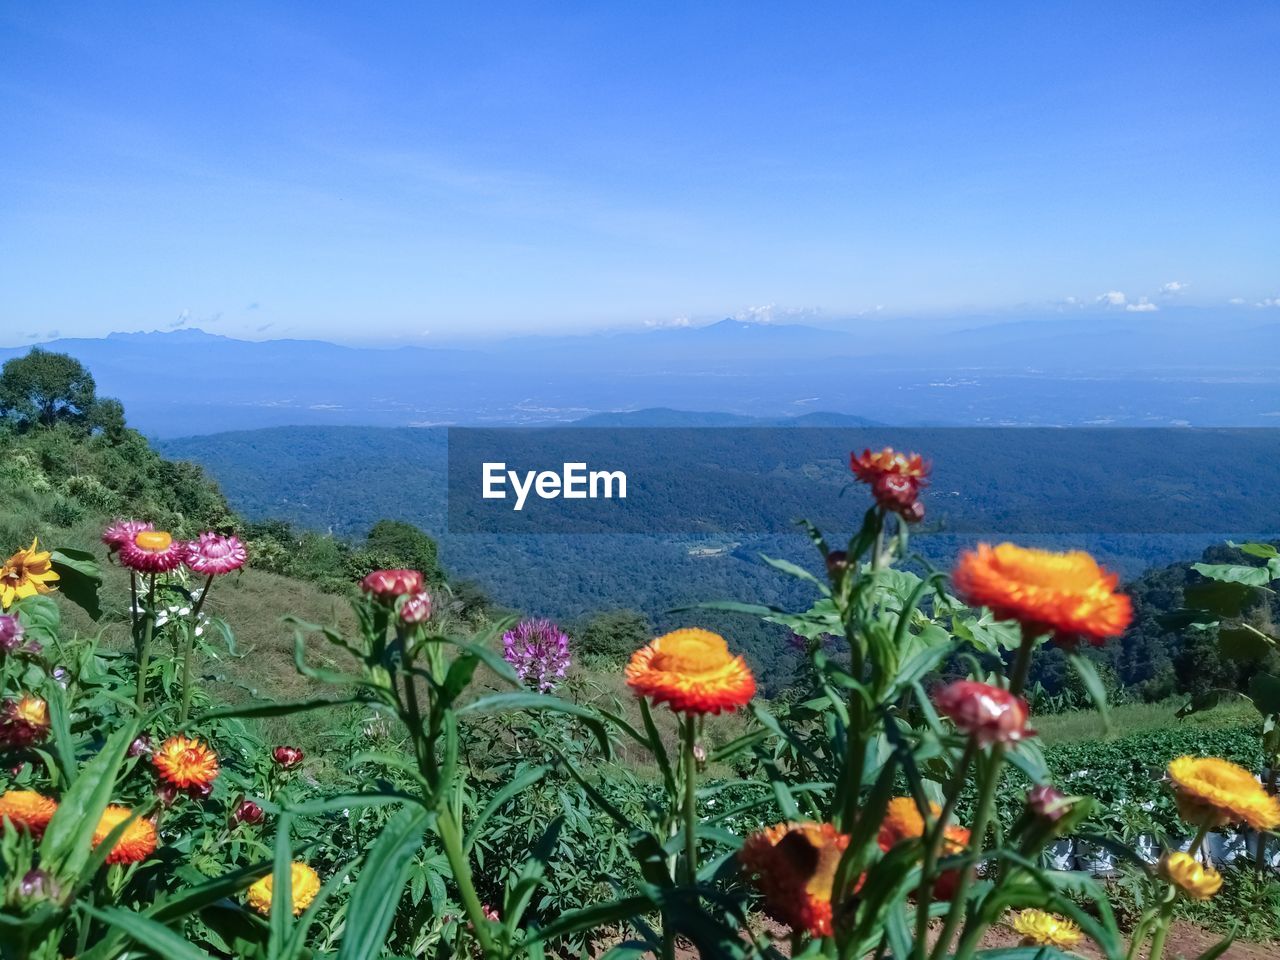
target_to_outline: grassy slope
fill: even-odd
[[[1154,731],[1176,724],[1194,726],[1209,729],[1258,723],[1257,712],[1247,703],[1228,704],[1179,720],[1175,718],[1176,710],[1186,702],[1185,697],[1158,703],[1139,703],[1122,705],[1111,708],[1112,736],[1117,737]],[[1045,746],[1063,743],[1106,739],[1106,730],[1100,714],[1094,710],[1080,710],[1035,718],[1034,724]]]

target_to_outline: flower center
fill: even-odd
[[[136,546],[142,549],[152,551],[164,551],[170,547],[173,541],[172,537],[168,532],[160,531],[141,531],[135,535],[134,541]]]
[[[732,661],[725,640],[716,634],[701,629],[689,629],[674,632],[660,639],[657,652],[653,662],[657,669],[667,672],[684,675],[704,675],[714,673],[722,669]]]

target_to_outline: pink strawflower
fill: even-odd
[[[162,573],[174,570],[183,563],[186,551],[184,542],[174,540],[169,532],[149,530],[143,530],[136,533],[132,540],[126,541],[119,549],[119,559],[124,565],[139,572],[150,573]]]
[[[1028,707],[1024,700],[1001,688],[975,681],[959,680],[948,685],[934,695],[934,701],[940,711],[951,719],[958,729],[971,735],[983,746],[998,742],[1005,743],[1018,741],[1035,734],[1027,726],[1030,716]]]
[[[226,574],[238,569],[244,565],[247,559],[246,547],[235,535],[222,535],[208,530],[186,544],[185,564],[195,573],[206,576]]]
[[[422,573],[415,570],[396,569],[374,571],[365,577],[360,584],[362,590],[385,602],[392,602],[401,596],[420,593],[424,587],[424,578]]]
[[[418,624],[424,622],[430,618],[432,610],[432,599],[429,593],[424,590],[410,596],[401,604],[399,613],[401,621],[407,624]]]
[[[109,554],[115,554],[127,544],[132,542],[138,533],[155,529],[152,524],[144,521],[129,519],[120,519],[111,523],[104,531],[101,537],[103,543],[107,546]]]

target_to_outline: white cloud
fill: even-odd
[[[1244,305],[1246,302],[1245,298],[1239,297],[1231,297],[1227,302],[1232,305]]]
[[[765,305],[748,307],[740,311],[735,315],[735,319],[746,322],[755,323],[770,323],[774,321],[777,308],[776,303],[770,303]]]
[[[1126,304],[1127,299],[1125,294],[1120,291],[1112,290],[1101,295],[1096,298],[1097,302],[1104,303],[1109,306],[1121,306]]]
[[[649,328],[661,329],[670,328],[683,328],[691,325],[691,321],[689,317],[685,316],[675,317],[676,318],[657,320],[645,320],[643,325]]]
[[[1166,283],[1161,286],[1161,292],[1168,294],[1177,294],[1186,290],[1190,284],[1186,282],[1174,280]]]
[[[1262,307],[1271,307],[1280,308],[1280,297],[1272,297],[1266,298],[1258,302],[1257,306]]]
[[[1156,304],[1149,301],[1147,297],[1142,297],[1136,302],[1126,304],[1125,309],[1129,312],[1154,312],[1160,310]]]

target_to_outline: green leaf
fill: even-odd
[[[345,930],[338,955],[339,960],[362,960],[380,952],[406,885],[414,856],[421,847],[423,835],[433,815],[420,806],[403,808],[387,823],[370,849],[350,899]]]
[[[245,888],[272,870],[271,862],[263,862],[253,866],[233,871],[199,885],[179,890],[149,909],[146,915],[158,921],[177,919],[197,911]]]
[[[441,690],[441,697],[445,705],[451,705],[462,691],[469,685],[476,669],[480,663],[480,658],[470,653],[462,653],[450,665]]]
[[[524,941],[531,944],[546,941],[605,926],[620,924],[632,917],[651,911],[655,906],[649,897],[633,896],[562,913],[553,921],[545,926],[530,930]]]
[[[606,759],[611,757],[612,751],[606,727],[598,714],[588,708],[551,696],[524,691],[498,693],[480,698],[456,710],[458,716],[483,713],[510,712],[521,710],[542,711],[560,713],[575,717],[584,722],[593,733]]]
[[[45,644],[54,643],[60,636],[61,615],[57,603],[47,596],[37,595],[20,599],[12,608],[10,612],[17,615],[27,635],[31,638]]]
[[[1222,703],[1238,699],[1242,696],[1238,691],[1222,688],[1215,688],[1194,697],[1176,711],[1175,718],[1181,719],[1192,714],[1215,708]]]
[[[1241,582],[1211,580],[1206,582],[1194,584],[1185,588],[1184,599],[1186,606],[1200,610],[1207,610],[1222,618],[1235,617],[1239,615],[1244,605],[1256,592],[1256,588]]]
[[[382,806],[403,802],[418,803],[420,799],[413,795],[392,791],[347,794],[293,804],[282,805],[280,809],[294,816],[317,816],[349,809]],[[265,810],[271,805],[265,801],[262,804]]]
[[[1197,563],[1192,565],[1193,569],[1212,580],[1237,583],[1253,586],[1266,586],[1270,581],[1271,577],[1268,568],[1242,565]]]
[[[1214,960],[1224,954],[1234,941],[1236,935],[1232,934],[1226,937],[1221,941],[1200,954],[1197,960]]]
[[[341,699],[317,698],[304,700],[280,702],[257,702],[224,708],[203,714],[195,723],[199,724],[216,719],[275,717],[331,707],[352,705],[366,702],[360,697],[339,698]]]
[[[790,576],[807,582],[815,586],[823,595],[830,596],[831,592],[827,583],[815,577],[812,573],[796,564],[786,560],[775,558],[760,554],[760,558],[768,565]]]
[[[100,909],[84,906],[84,910],[94,917],[121,931],[149,951],[173,960],[212,960],[211,955],[192,944],[183,936],[163,924],[127,909],[107,906]]]
[[[69,600],[82,608],[95,621],[99,619],[101,612],[98,597],[98,590],[102,582],[102,573],[93,555],[84,551],[68,549],[56,549],[51,552],[51,561],[60,578],[58,582],[59,591]]]
[[[1274,714],[1280,714],[1280,677],[1267,673],[1260,672],[1253,677],[1249,686],[1249,695],[1260,713],[1265,715]]]
[[[1247,624],[1240,623],[1231,625],[1223,624],[1219,626],[1218,633],[1220,651],[1225,658],[1235,660],[1255,661],[1263,659],[1276,649],[1276,640]]]
[[[1280,557],[1280,551],[1275,546],[1265,543],[1253,543],[1237,544],[1229,542],[1229,545],[1235,547],[1245,554],[1263,559],[1272,559]]]
[[[510,685],[516,687],[520,686],[520,680],[513,666],[502,656],[483,644],[462,642],[451,640],[449,642],[465,653],[477,658],[482,662],[495,674]]]
[[[492,816],[513,797],[539,782],[552,769],[548,764],[525,769],[495,793],[482,811],[475,817],[468,830],[464,843],[464,851],[470,851],[483,827]]]
[[[272,878],[272,892],[269,916],[270,939],[268,945],[268,958],[275,960],[280,954],[288,940],[292,918],[292,849],[291,844],[292,814],[286,812],[278,818],[274,848]]]
[[[83,766],[76,781],[63,796],[45,832],[40,845],[41,864],[52,865],[64,876],[78,876],[90,858],[92,836],[110,800],[119,771],[129,747],[136,735],[137,722],[126,723],[108,738],[101,751]]]
[[[1081,680],[1090,699],[1098,710],[1102,720],[1105,735],[1110,736],[1112,728],[1105,688],[1098,673],[1092,661],[1082,654],[1077,652],[1069,654],[1069,659]]]
[[[50,721],[51,738],[53,753],[58,769],[61,773],[65,784],[69,785],[75,782],[78,772],[71,735],[65,693],[61,686],[51,685],[47,701]]]

